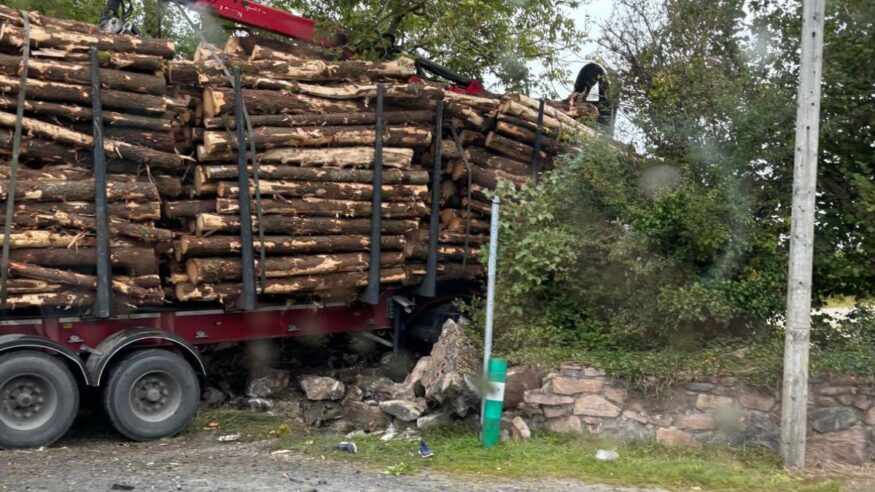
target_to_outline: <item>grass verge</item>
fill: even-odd
[[[224,407],[201,407],[195,417],[186,429],[184,434],[191,435],[210,433],[217,436],[239,434],[241,441],[255,441],[283,435],[290,432],[291,428],[278,417],[263,413],[235,409]]]
[[[595,452],[607,444],[601,440],[537,432],[530,440],[504,442],[489,450],[481,447],[474,431],[459,427],[451,427],[428,431],[423,436],[435,453],[434,457],[425,460],[417,455],[418,442],[395,440],[385,443],[374,437],[355,439],[359,454],[342,453],[334,449],[344,436],[327,433],[294,433],[279,438],[273,445],[274,451],[285,450],[340,460],[348,460],[382,468],[385,473],[392,475],[421,472],[427,470],[510,480],[522,477],[533,479],[569,479],[616,485],[662,487],[675,490],[832,492],[841,490],[841,483],[830,479],[816,481],[784,472],[775,453],[757,449],[735,450],[713,447],[687,448],[669,448],[654,442],[642,442],[618,447],[619,459],[607,462],[595,460]]]

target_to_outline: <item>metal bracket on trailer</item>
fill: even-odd
[[[423,297],[432,297],[436,296],[437,264],[437,256],[440,212],[439,208],[442,165],[442,147],[443,113],[444,101],[442,96],[437,101],[434,140],[434,159],[432,173],[431,207],[429,223],[429,243],[426,264],[426,275],[416,292]]]
[[[88,384],[92,386],[99,386],[109,364],[113,358],[126,348],[132,345],[145,340],[163,340],[171,343],[176,347],[181,349],[183,354],[196,371],[202,376],[206,376],[206,366],[198,350],[181,337],[164,331],[146,328],[140,328],[121,331],[117,332],[103,340],[88,359],[85,366],[88,376]]]
[[[379,301],[380,294],[381,266],[382,192],[383,152],[383,125],[384,87],[382,83],[377,83],[376,117],[375,128],[375,150],[373,170],[372,204],[369,266],[367,286],[361,297],[362,302],[375,306]]]
[[[97,258],[96,267],[96,294],[92,310],[95,317],[99,319],[109,318],[111,314],[111,278],[112,274],[110,260],[109,231],[109,223],[107,199],[107,170],[106,157],[104,149],[100,78],[98,54],[97,48],[92,47],[90,51],[91,89],[93,121],[93,147],[95,186],[95,217],[96,251]]]
[[[233,79],[235,95],[235,104],[234,109],[236,124],[238,177],[239,195],[238,201],[239,205],[242,274],[242,291],[240,296],[237,300],[237,308],[244,311],[248,311],[254,309],[256,305],[256,298],[253,239],[249,187],[249,179],[243,102],[242,85],[239,69],[235,67],[233,73]],[[255,190],[256,194],[260,194],[260,190]]]

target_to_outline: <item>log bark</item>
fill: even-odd
[[[158,151],[149,148],[106,139],[103,146],[108,156],[115,156],[142,164],[147,164],[153,167],[175,169],[181,166],[181,158],[173,154]],[[71,145],[83,149],[90,149],[93,145],[93,136],[72,131],[66,128],[25,117],[22,122],[22,127],[32,134],[58,143]],[[14,128],[17,116],[0,111],[0,126]]]
[[[202,200],[165,201],[163,205],[164,216],[169,219],[186,218],[193,218],[202,213],[213,213],[217,212],[216,199],[205,199]]]
[[[269,74],[273,78],[289,80],[310,81],[339,81],[384,78],[392,78],[405,79],[415,74],[415,63],[413,59],[404,57],[389,61],[377,62],[352,60],[346,61],[328,62],[320,60],[298,60],[292,61],[273,59],[261,59],[262,51],[253,51],[249,64],[260,74]]]
[[[264,249],[267,254],[295,254],[324,252],[329,253],[336,253],[368,250],[370,246],[370,238],[366,235],[339,235],[333,236],[265,236]],[[183,234],[175,244],[174,252],[178,261],[187,256],[226,256],[234,254],[239,254],[242,242],[238,236],[221,236],[199,237]],[[406,241],[403,235],[382,235],[381,240],[381,251],[398,251],[402,250]],[[256,238],[253,242],[256,252],[261,250],[261,242]]]
[[[23,201],[43,201],[47,202],[62,201],[93,201],[95,194],[95,184],[93,179],[85,180],[47,181],[49,180],[32,181],[22,180],[17,183],[15,193],[15,199]],[[158,190],[152,183],[144,182],[130,182],[107,180],[107,200],[112,202],[123,201],[157,201],[159,197]],[[0,184],[0,200],[6,200],[8,191],[5,182]]]
[[[174,43],[170,40],[147,38],[129,35],[119,35],[100,33],[82,33],[69,30],[32,25],[30,31],[30,43],[33,48],[55,48],[66,51],[86,51],[92,47],[96,47],[100,50],[159,56],[165,58],[172,58],[174,54]],[[6,46],[16,48],[22,48],[25,41],[23,30],[19,27],[8,22],[4,22],[0,27],[4,33],[0,40],[0,46]]]
[[[263,149],[300,146],[314,147],[329,146],[373,146],[376,140],[375,129],[369,126],[323,126],[321,127],[300,127],[296,128],[262,127],[254,129],[253,135],[257,146]],[[383,144],[387,146],[414,147],[425,147],[431,142],[431,130],[412,126],[389,126],[384,127]],[[236,136],[224,131],[205,131],[203,149],[208,154],[223,152],[237,147]]]
[[[500,181],[507,181],[518,187],[523,185],[528,181],[528,177],[506,172],[496,169],[489,169],[474,165],[470,168],[472,183],[492,189],[495,189]]]
[[[371,229],[371,221],[367,219],[304,218],[298,217],[274,216],[265,216],[261,226],[266,233],[281,233],[303,235],[369,234]],[[209,232],[238,232],[240,227],[240,219],[236,216],[213,214],[200,214],[196,219],[196,234],[200,236]],[[381,233],[391,235],[401,235],[418,227],[419,220],[381,220]],[[253,218],[253,226],[258,227],[257,221]]]
[[[495,129],[498,133],[502,134],[514,140],[533,146],[536,138],[536,131],[528,129],[523,126],[515,125],[508,121],[497,121]],[[559,154],[564,148],[555,140],[542,134],[541,139],[542,150],[552,154]]]
[[[271,164],[273,163],[306,167],[314,167],[367,168],[373,166],[375,153],[373,146],[363,147],[355,146],[351,147],[329,148],[314,149],[310,148],[281,148],[269,149],[259,152],[258,158],[260,163]],[[405,169],[410,167],[414,156],[414,150],[409,148],[383,147],[383,165],[387,168],[400,168]]]
[[[47,292],[20,294],[7,297],[5,307],[12,310],[38,307],[53,306],[68,308],[91,305],[94,301],[94,294],[90,292],[65,290],[57,292]]]
[[[277,195],[289,197],[312,197],[351,200],[370,200],[373,194],[373,186],[369,184],[359,183],[318,182],[296,181],[276,181],[260,180],[258,188],[254,182],[250,183],[250,193],[254,196],[256,192],[265,195]],[[384,201],[423,201],[428,199],[428,188],[424,185],[385,185],[381,187],[381,193]],[[239,197],[239,186],[234,182],[221,181],[217,185],[217,196],[225,198]]]
[[[325,181],[339,183],[373,183],[373,171],[356,169],[342,169],[333,167],[317,168],[309,168],[290,165],[259,165],[259,179],[320,182]],[[387,185],[398,184],[427,184],[431,181],[427,170],[414,170],[384,169],[382,175],[382,182]],[[236,165],[204,165],[195,168],[195,183],[204,183],[208,181],[225,180],[237,178],[238,174],[238,169]],[[254,172],[250,166],[250,175]]]
[[[90,86],[91,82],[91,69],[90,64],[73,63],[62,61],[34,58],[29,60],[28,67],[28,77],[42,80]],[[129,72],[101,67],[99,74],[102,88],[161,96],[166,93],[166,82],[164,77],[134,72]],[[4,73],[19,76],[22,68],[22,60],[20,56],[13,56],[0,53],[0,68]]]
[[[467,250],[462,246],[439,244],[437,250],[439,260],[462,260],[467,253],[468,258],[475,261],[479,254],[479,248],[469,247]],[[428,247],[427,243],[413,242],[408,242],[405,246],[404,253],[407,257],[417,259],[427,259]]]
[[[63,118],[73,121],[92,121],[92,114],[91,109],[79,105],[27,100],[25,104],[25,113],[41,116],[54,116]],[[138,128],[155,131],[169,132],[172,128],[170,119],[143,116],[109,111],[103,111],[102,116],[107,129],[114,127],[121,127]],[[17,109],[17,98],[9,97],[0,97],[0,109],[13,110]]]
[[[438,239],[439,243],[450,244],[464,244],[467,236],[463,233],[458,233],[442,231],[438,235]],[[430,232],[426,229],[418,229],[407,236],[409,242],[421,243],[427,245]],[[467,240],[469,245],[478,245],[485,244],[489,240],[488,235],[476,234],[469,234]]]
[[[7,292],[11,294],[30,293],[46,293],[59,291],[64,287],[60,284],[54,284],[42,281],[27,279],[7,279]]]
[[[327,126],[356,125],[371,125],[376,123],[376,112],[362,112],[358,113],[299,114],[283,114],[251,115],[250,119],[253,127],[271,126],[276,127]],[[384,124],[432,123],[435,119],[435,112],[428,110],[390,111],[383,112]],[[204,120],[204,126],[208,129],[225,129],[232,130],[236,128],[236,122],[232,117],[227,116],[208,118]]]
[[[67,267],[92,266],[96,264],[97,258],[96,249],[91,247],[65,248],[27,248],[11,250],[10,259],[26,263],[36,264],[47,267]],[[127,268],[131,275],[149,275],[158,273],[158,258],[154,249],[150,248],[129,246],[121,249],[112,248],[110,256],[111,263],[114,267]]]
[[[470,147],[466,149],[466,155],[470,163],[479,165],[486,168],[497,169],[506,172],[518,175],[527,175],[531,173],[531,164],[514,159],[495,155],[490,153],[484,149],[477,147]]]
[[[87,275],[64,270],[44,267],[37,265],[14,261],[9,262],[9,271],[17,276],[50,282],[92,289],[97,289],[97,277],[92,275]],[[135,285],[130,285],[113,279],[110,283],[113,291],[125,295],[141,299],[146,297],[147,293],[146,289]]]
[[[337,200],[333,199],[308,198],[278,200],[266,199],[260,200],[263,214],[272,215],[326,217],[357,217],[362,218],[371,216],[372,206],[370,201]],[[427,217],[431,209],[423,202],[383,202],[381,206],[381,217],[390,219]],[[218,198],[212,204],[213,212],[221,214],[234,214],[239,213],[239,203],[237,199],[230,199]],[[253,199],[251,206],[254,211],[256,205]],[[202,212],[211,212],[206,209]]]
[[[332,100],[349,100],[372,99],[378,94],[376,84],[353,83],[330,85],[311,84],[273,79],[267,77],[249,76],[244,76],[242,80],[244,87],[251,87],[255,89],[281,91]],[[440,98],[443,92],[441,89],[421,84],[384,84],[384,99],[401,105],[413,103],[419,103],[423,100],[434,100]],[[473,109],[464,107],[469,112],[476,115]]]
[[[486,139],[485,146],[490,149],[512,158],[530,160],[534,153],[534,147],[502,136],[494,132],[490,132]],[[546,160],[548,156],[542,150],[539,154],[542,161]]]
[[[154,117],[163,117],[167,110],[167,101],[162,97],[107,89],[101,91],[101,102],[105,108],[112,110],[132,111]],[[78,85],[59,82],[44,81],[39,79],[29,78],[27,84],[26,92],[27,98],[64,103],[75,103],[85,105],[91,105],[91,93],[90,88]],[[19,78],[0,74],[0,92],[8,94],[17,94],[19,89]]]
[[[79,234],[73,234],[57,233],[49,231],[39,230],[35,231],[12,232],[9,242],[12,249],[29,248],[60,248],[84,246],[93,246],[94,241]],[[2,236],[0,236],[0,245],[2,245]]]
[[[577,132],[586,134],[591,136],[595,136],[595,130],[584,125],[562,111],[546,103],[544,110],[544,116],[553,118]],[[504,97],[509,100],[517,102],[533,110],[537,113],[540,103],[540,101],[531,98],[522,94],[513,94]]]
[[[118,142],[151,149],[172,154],[177,151],[177,143],[173,131],[154,131],[137,128],[129,128],[110,126],[105,126],[103,134],[104,138]],[[83,123],[70,125],[70,129],[77,131],[84,134],[91,134],[93,130],[91,125],[87,125]]]
[[[271,90],[243,89],[243,96],[246,107],[250,114],[279,114],[288,113],[297,114],[358,112],[365,109],[363,104],[355,101],[338,101],[298,94],[292,94]],[[232,114],[234,105],[234,90],[224,88],[206,88],[203,95],[204,111],[204,118],[211,118],[224,114]]]
[[[369,266],[369,252],[356,253],[328,254],[266,258],[263,267],[257,259],[255,265],[256,275],[261,275],[263,269],[266,278],[282,278],[354,271],[359,272],[367,271]],[[192,284],[211,283],[239,280],[242,275],[242,267],[240,258],[193,258],[186,261],[186,272]],[[404,253],[398,252],[380,254],[380,268],[400,266],[404,261]]]
[[[52,215],[57,212],[72,213],[87,215],[94,215],[95,209],[93,201],[86,202],[76,201],[66,202],[25,202],[16,204],[15,211],[16,216],[38,215]],[[161,210],[159,201],[139,202],[124,202],[108,203],[108,215],[114,218],[140,222],[161,220]],[[0,217],[0,225],[5,221]]]
[[[263,293],[269,295],[286,295],[307,292],[329,291],[362,287],[368,284],[368,272],[347,272],[342,273],[297,277],[286,279],[272,279],[265,282]],[[241,288],[240,283],[225,283],[196,285],[189,283],[183,283],[175,285],[175,294],[178,301],[222,301],[239,296]],[[404,283],[407,279],[407,274],[403,268],[381,270],[380,277],[381,283]]]
[[[95,230],[95,218],[87,217],[71,212],[57,211],[52,214],[36,214],[28,215],[16,214],[14,218],[17,225],[32,227],[61,226],[91,231]],[[173,240],[171,230],[157,228],[151,225],[127,222],[111,216],[109,226],[110,233],[117,236],[125,236],[149,243],[168,243]]]

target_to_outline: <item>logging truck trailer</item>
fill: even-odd
[[[178,434],[190,422],[198,407],[207,372],[201,350],[209,345],[310,335],[321,335],[356,332],[397,349],[410,323],[425,323],[420,328],[435,329],[450,315],[446,308],[452,298],[466,293],[465,289],[454,286],[438,296],[420,300],[421,305],[414,305],[415,293],[402,288],[383,290],[376,304],[365,303],[312,305],[263,305],[246,312],[230,312],[220,309],[165,309],[101,319],[65,315],[24,318],[5,317],[0,320],[0,449],[43,446],[53,443],[67,432],[77,415],[83,395],[99,395],[110,422],[125,437],[137,441],[145,441]]]

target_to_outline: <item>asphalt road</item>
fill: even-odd
[[[109,435],[92,438],[73,438],[47,449],[0,451],[0,491],[106,491],[110,490],[207,491],[371,491],[399,490],[410,491],[458,490],[564,490],[584,492],[643,492],[642,489],[622,488],[565,481],[499,481],[432,473],[421,473],[396,477],[383,474],[381,470],[339,461],[326,460],[295,454],[270,454],[270,442],[238,443],[220,443],[202,436],[175,438],[149,443],[131,443]]]

